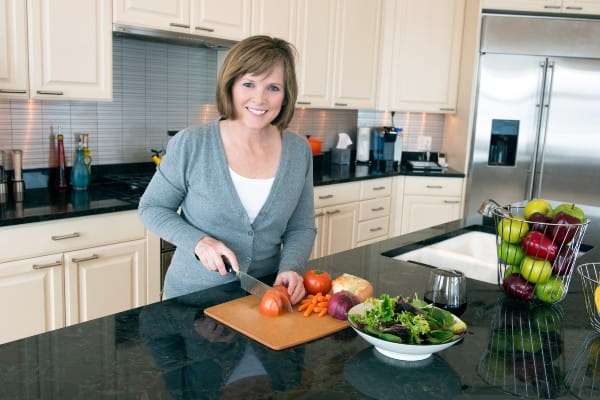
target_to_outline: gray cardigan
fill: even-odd
[[[273,185],[265,203],[252,224],[238,196],[230,175],[219,130],[219,121],[213,121],[205,125],[188,128],[180,132],[169,141],[167,151],[139,203],[139,217],[146,227],[177,247],[165,279],[164,294],[168,298],[219,285],[235,279],[232,275],[223,277],[218,273],[207,270],[195,257],[194,250],[197,243],[207,235],[221,241],[235,253],[241,269],[257,277],[283,270],[298,270],[304,267],[310,255],[316,234],[315,230],[311,149],[306,140],[298,135],[284,130],[282,136],[282,153]],[[181,206],[181,213],[176,212]]]

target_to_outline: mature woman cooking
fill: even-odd
[[[279,271],[275,283],[287,286],[292,303],[297,303],[305,294],[302,277],[297,271],[304,267],[313,246],[315,235],[312,170],[312,158],[309,145],[303,137],[285,130],[293,117],[297,91],[293,49],[286,41],[266,36],[252,36],[238,43],[230,50],[220,70],[217,83],[217,107],[222,119],[200,126],[190,127],[178,133],[168,144],[167,152],[140,201],[139,214],[142,221],[148,228],[178,247],[165,278],[164,294],[168,298],[222,284],[236,278],[226,272],[224,260],[228,261],[234,270],[242,270],[259,277]]]

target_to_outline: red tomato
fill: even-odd
[[[318,270],[313,270],[311,269],[305,273],[303,280],[306,291],[310,294],[316,294],[320,292],[324,295],[331,290],[332,281],[330,276],[327,272]]]
[[[268,290],[263,296],[260,303],[260,311],[263,315],[272,316],[278,316],[282,308],[282,301],[280,292],[275,290]]]
[[[289,293],[288,292],[286,287],[282,285],[274,285],[273,288],[277,290],[280,294],[286,298],[287,298],[288,302],[290,301]]]

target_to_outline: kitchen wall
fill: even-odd
[[[165,148],[168,138],[165,131],[207,122],[219,117],[214,104],[215,83],[217,71],[217,50],[200,48],[113,37],[113,102],[9,100],[0,99],[0,149],[23,149],[23,165],[24,169],[55,167],[55,137],[59,124],[65,137],[65,147],[68,165],[72,164],[75,139],[78,133],[89,133],[93,164],[112,164],[150,161],[151,149]],[[298,109],[289,128],[303,135],[310,135],[324,140],[323,150],[329,150],[335,143],[338,132],[347,132],[355,139],[357,126],[378,126],[391,124],[390,113],[374,111]],[[433,139],[432,150],[439,150],[442,144],[443,114],[396,113],[394,119],[396,126],[403,127],[406,134],[405,150],[416,150],[416,136],[423,134],[431,135]]]

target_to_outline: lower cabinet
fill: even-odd
[[[316,258],[339,252],[353,248],[356,244],[358,215],[358,203],[349,203],[325,208],[317,209],[315,213],[317,229],[317,235],[311,258]]]

